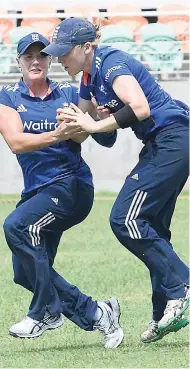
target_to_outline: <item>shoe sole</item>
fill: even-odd
[[[161,332],[155,337],[154,338],[149,340],[145,340],[141,339],[141,342],[144,343],[148,343],[155,342],[161,339],[165,336],[170,333],[175,333],[181,329],[186,327],[189,323],[189,320],[186,318],[182,318],[181,320],[177,322],[174,326],[172,326],[170,330],[165,331]]]
[[[22,339],[26,338],[30,339],[31,338],[37,338],[43,334],[46,330],[52,330],[58,328],[60,328],[64,323],[64,319],[60,318],[62,319],[58,322],[54,323],[53,324],[48,326],[48,325],[43,327],[40,331],[35,334],[21,334],[10,331],[9,332],[10,335],[15,338],[24,338]]]
[[[184,319],[180,319],[173,327],[173,324],[169,332],[173,333],[172,332],[176,333],[177,332],[181,329],[185,327],[189,324],[189,320],[186,318],[182,318]]]
[[[173,319],[172,318],[168,324],[161,326],[158,328],[158,333],[161,334],[167,332],[172,332],[172,329],[175,324],[178,323],[178,320],[183,313],[188,309],[190,302],[190,298],[188,297],[184,306],[176,316]]]
[[[118,298],[113,297],[106,301],[111,305],[114,315],[114,321],[116,326],[118,326],[118,338],[114,346],[110,347],[113,348],[117,348],[122,342],[124,337],[124,333],[121,327],[120,326],[120,320],[121,312],[120,305],[117,299]],[[104,346],[106,347],[104,348],[110,348],[108,347]]]

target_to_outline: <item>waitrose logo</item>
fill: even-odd
[[[58,125],[58,123],[52,122],[48,122],[46,118],[45,120],[41,120],[40,122],[36,122],[32,121],[32,120],[28,122],[26,120],[23,124],[24,130],[33,131],[51,131],[56,129]]]

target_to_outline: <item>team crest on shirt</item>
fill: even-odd
[[[107,93],[103,84],[99,87],[99,89],[100,91],[106,95],[107,95]]]

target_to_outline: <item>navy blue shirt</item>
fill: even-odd
[[[80,180],[92,186],[92,175],[90,169],[81,156],[81,145],[71,140],[67,140],[39,150],[27,153],[18,154],[17,158],[22,170],[24,179],[24,189],[23,193],[27,193],[33,190],[61,179],[70,175],[74,175]],[[31,96],[28,88],[22,79],[18,83],[3,87],[0,93],[0,103],[16,110],[19,114],[22,121],[24,132],[29,133],[38,134],[54,130],[57,126],[56,115],[56,109],[67,105],[71,102],[78,105],[78,91],[76,87],[72,86],[68,83],[58,83],[48,80],[49,86],[52,92],[43,99]],[[117,136],[114,133],[111,138],[111,145],[109,136],[104,136],[103,141],[107,140],[108,144],[102,143],[106,146],[112,146]]]
[[[90,100],[92,95],[95,96],[99,105],[104,105],[105,107],[109,107],[112,113],[122,108],[124,104],[115,93],[112,87],[115,76],[126,75],[131,75],[136,79],[144,93],[149,104],[150,110],[150,119],[147,119],[138,123],[135,132],[136,136],[144,141],[154,132],[169,124],[176,123],[189,124],[188,108],[184,103],[172,99],[170,95],[163,90],[144,66],[144,65],[130,55],[124,52],[108,46],[101,46],[95,49],[92,70],[92,75],[84,73],[82,79],[80,89],[80,95],[82,99]]]

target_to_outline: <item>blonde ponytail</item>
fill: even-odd
[[[98,47],[99,41],[100,43],[101,33],[100,29],[101,27],[101,23],[102,23],[101,19],[97,19],[96,24],[94,24],[94,25],[96,29],[96,36],[95,40],[91,43],[94,48]]]

